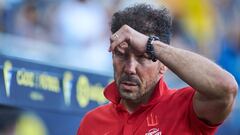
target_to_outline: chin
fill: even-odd
[[[137,96],[134,95],[134,93],[128,93],[120,90],[120,95],[122,99],[127,100],[136,101],[138,99]]]

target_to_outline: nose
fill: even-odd
[[[126,61],[124,68],[124,72],[129,75],[133,75],[136,74],[137,61],[136,61],[134,57],[131,57],[127,60]]]

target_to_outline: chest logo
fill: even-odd
[[[149,114],[146,119],[147,121],[147,125],[150,126],[157,126],[159,123],[158,116],[151,113],[150,112],[150,116]]]
[[[157,128],[153,128],[151,129],[146,133],[144,134],[147,135],[162,135],[161,131]]]

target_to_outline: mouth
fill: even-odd
[[[135,88],[139,85],[135,82],[127,81],[122,81],[120,84],[125,91],[134,91],[134,87]]]
[[[128,81],[124,81],[120,83],[126,85],[131,86],[137,86],[137,83],[136,82]]]

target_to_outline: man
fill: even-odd
[[[112,19],[111,30],[113,34],[110,39],[111,43],[109,50],[112,54],[114,70],[114,81],[105,88],[104,95],[111,103],[99,107],[86,114],[82,121],[77,135],[173,135],[210,135],[214,134],[219,124],[221,124],[231,111],[238,88],[234,77],[211,61],[195,53],[169,46],[171,23],[171,17],[166,9],[155,9],[148,5],[140,4],[115,13]],[[163,80],[163,76],[168,67],[171,70],[190,86],[179,90],[170,90]]]

